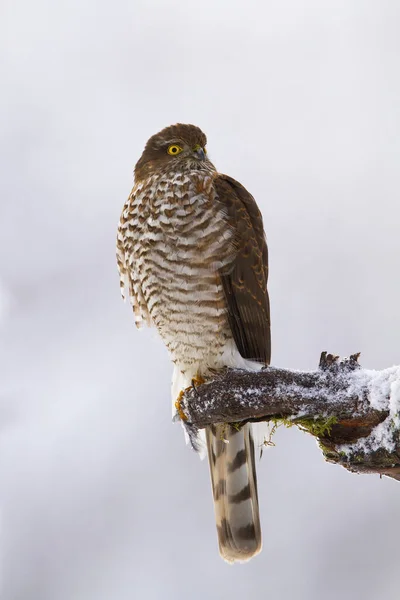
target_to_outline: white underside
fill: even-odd
[[[191,365],[175,363],[172,382],[172,401],[173,415],[176,412],[175,405],[176,400],[180,392],[191,386],[193,379],[197,376],[202,376],[206,379],[211,370],[219,370],[227,367],[240,369],[244,369],[252,371],[258,371],[262,369],[263,365],[257,362],[245,359],[241,356],[233,339],[227,342],[222,354],[214,362],[205,363],[201,360],[190,364]]]
[[[227,367],[232,368],[243,369],[255,372],[260,371],[264,365],[257,362],[245,359],[241,356],[233,339],[227,342],[222,354],[213,362],[207,363],[201,360],[191,364],[175,364],[172,381],[172,412],[174,417],[176,413],[175,403],[180,393],[192,385],[192,381],[198,376],[206,378],[211,375],[210,370],[219,370]],[[202,460],[206,455],[206,451],[205,430],[199,431],[199,454]],[[262,441],[264,437],[265,425],[261,424],[263,431],[257,431],[256,440],[256,448],[259,444],[258,440]],[[185,430],[185,437],[187,444],[189,440]]]

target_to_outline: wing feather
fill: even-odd
[[[268,251],[264,231],[262,217],[254,198],[241,184],[228,176],[219,174],[214,181],[215,187],[219,201],[226,206],[229,223],[235,229],[235,241],[237,252],[232,269],[227,273],[221,272],[220,274],[227,303],[229,323],[237,346],[241,355],[245,358],[269,364],[271,351],[270,330],[270,308],[267,288],[268,272]]]

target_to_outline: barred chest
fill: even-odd
[[[229,225],[224,207],[215,195],[212,173],[195,171],[188,173],[171,173],[149,180],[135,189],[129,209],[131,257],[129,261],[140,287],[150,315],[174,358],[178,362],[192,362],[205,359],[205,355],[220,352],[230,334],[226,313],[226,305],[218,271],[228,270],[234,258],[233,228]]]

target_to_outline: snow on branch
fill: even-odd
[[[338,464],[355,473],[377,473],[400,480],[400,365],[379,371],[362,369],[358,363],[359,354],[341,360],[336,356],[322,352],[319,369],[315,371],[297,371],[268,367],[258,372],[227,369],[202,385],[187,389],[180,402],[180,415],[194,447],[197,431],[213,423],[232,423],[239,424],[250,421],[264,421],[283,422],[286,426],[295,425],[316,437],[326,460]]]

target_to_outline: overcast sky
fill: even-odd
[[[117,221],[133,181],[133,167],[149,135],[176,121],[198,124],[208,135],[208,153],[218,169],[240,180],[256,198],[263,213],[269,245],[273,365],[312,370],[324,349],[344,355],[361,350],[363,366],[378,369],[400,363],[400,310],[399,160],[400,150],[400,5],[397,0],[258,0],[238,1],[86,0],[3,0],[0,9],[1,88],[0,273],[0,476],[2,584],[4,600],[240,599],[249,598],[398,600],[400,484],[373,476],[356,476],[324,462],[313,439],[293,429],[280,431],[259,465],[259,492],[265,549],[249,564],[230,567],[219,558],[207,464],[186,447],[180,427],[170,422],[171,361],[154,331],[136,332],[129,308],[120,301],[114,249]]]

